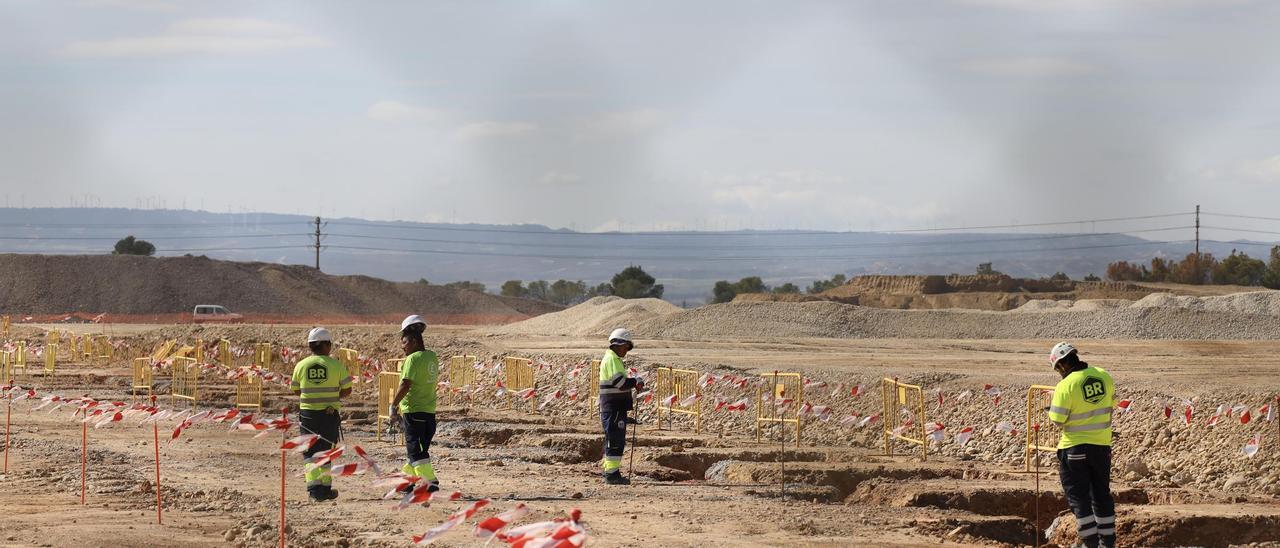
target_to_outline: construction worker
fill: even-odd
[[[351,393],[353,380],[343,363],[329,356],[333,346],[330,331],[320,326],[309,331],[307,342],[312,355],[298,362],[294,369],[290,386],[294,394],[299,396],[300,426],[302,433],[318,435],[318,439],[303,455],[307,463],[305,474],[309,496],[314,502],[336,499],[339,493],[331,487],[332,481],[329,462],[319,466],[312,465],[316,454],[331,449],[341,436],[340,400]]]
[[[439,491],[439,481],[430,459],[429,449],[436,430],[437,385],[439,378],[440,364],[437,354],[425,348],[423,334],[427,326],[425,320],[417,315],[410,315],[402,321],[400,334],[402,346],[405,356],[400,375],[401,381],[391,406],[392,420],[401,415],[407,454],[407,462],[401,469],[407,475],[416,476],[428,482],[428,491]],[[405,491],[412,490],[413,486],[405,486]]]
[[[1077,349],[1067,342],[1061,342],[1051,349],[1049,361],[1062,378],[1055,388],[1048,414],[1051,421],[1060,427],[1062,433],[1057,450],[1061,482],[1069,505],[1076,518],[1078,535],[1085,546],[1111,548],[1116,545],[1115,512],[1110,486],[1112,429],[1111,422],[1115,391],[1112,377],[1104,370],[1091,366],[1079,358]]]
[[[631,334],[627,329],[620,328],[614,330],[609,337],[609,346],[601,360],[599,371],[599,401],[601,420],[605,438],[602,466],[605,483],[613,485],[630,485],[630,479],[622,476],[620,469],[626,443],[627,425],[636,423],[627,416],[633,408],[632,390],[641,391],[644,386],[643,381],[627,376],[627,369],[622,360],[634,347]]]

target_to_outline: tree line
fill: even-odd
[[[1166,282],[1197,285],[1213,284],[1222,285],[1261,286],[1272,289],[1280,289],[1280,246],[1271,247],[1269,261],[1250,257],[1246,253],[1232,250],[1229,256],[1218,261],[1211,253],[1190,253],[1180,261],[1157,257],[1152,259],[1149,265],[1120,261],[1109,264],[1106,271],[1107,280],[1119,281]]]
[[[562,279],[551,282],[544,280],[531,281],[526,283],[521,280],[509,280],[503,283],[500,289],[501,296],[536,299],[566,305],[576,304],[597,296],[617,296],[623,298],[662,298],[665,286],[657,283],[655,278],[647,273],[639,266],[629,266],[613,276],[610,282],[589,286],[583,280],[571,281]]]
[[[789,282],[771,288],[763,282],[759,276],[743,277],[735,283],[724,280],[718,281],[714,284],[710,300],[712,304],[731,302],[738,294],[759,293],[790,294],[801,294],[801,288],[793,283]],[[848,280],[844,274],[836,274],[832,278],[824,280],[816,280],[803,291],[809,294],[818,294],[845,284]]]

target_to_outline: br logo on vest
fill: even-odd
[[[310,381],[323,383],[327,381],[328,373],[328,368],[321,364],[316,364],[307,368],[307,379]]]
[[[1087,377],[1082,385],[1083,391],[1085,401],[1092,404],[1097,403],[1106,395],[1105,383],[1101,379],[1094,377]]]

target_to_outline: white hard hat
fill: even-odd
[[[309,331],[307,341],[308,343],[317,342],[332,342],[332,338],[330,333],[325,327],[316,327]]]
[[[633,344],[631,332],[624,328],[618,328],[613,330],[609,336],[609,341],[611,344],[615,342],[623,342]]]
[[[420,315],[410,315],[402,321],[400,330],[402,332],[411,326],[417,324],[422,324],[424,332],[427,326],[427,322]]]
[[[1058,361],[1073,353],[1077,352],[1077,350],[1074,346],[1067,342],[1060,342],[1051,349],[1049,356],[1049,361],[1052,366],[1056,366]]]

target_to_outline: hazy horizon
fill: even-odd
[[[209,3],[180,0],[11,0],[0,5],[9,28],[0,45],[0,196],[7,205],[195,208],[216,212],[263,211],[383,220],[543,225],[581,230],[734,229],[873,230],[1022,223],[1205,210],[1255,215],[1280,197],[1280,105],[1275,104],[1280,78],[1271,60],[1280,48],[1280,4],[1247,0],[1181,1],[937,0],[917,3],[843,2],[556,3],[552,4],[415,3],[368,6],[336,2]],[[1206,227],[1206,236],[1229,240],[1243,234]],[[1226,228],[1275,229],[1270,221]]]

